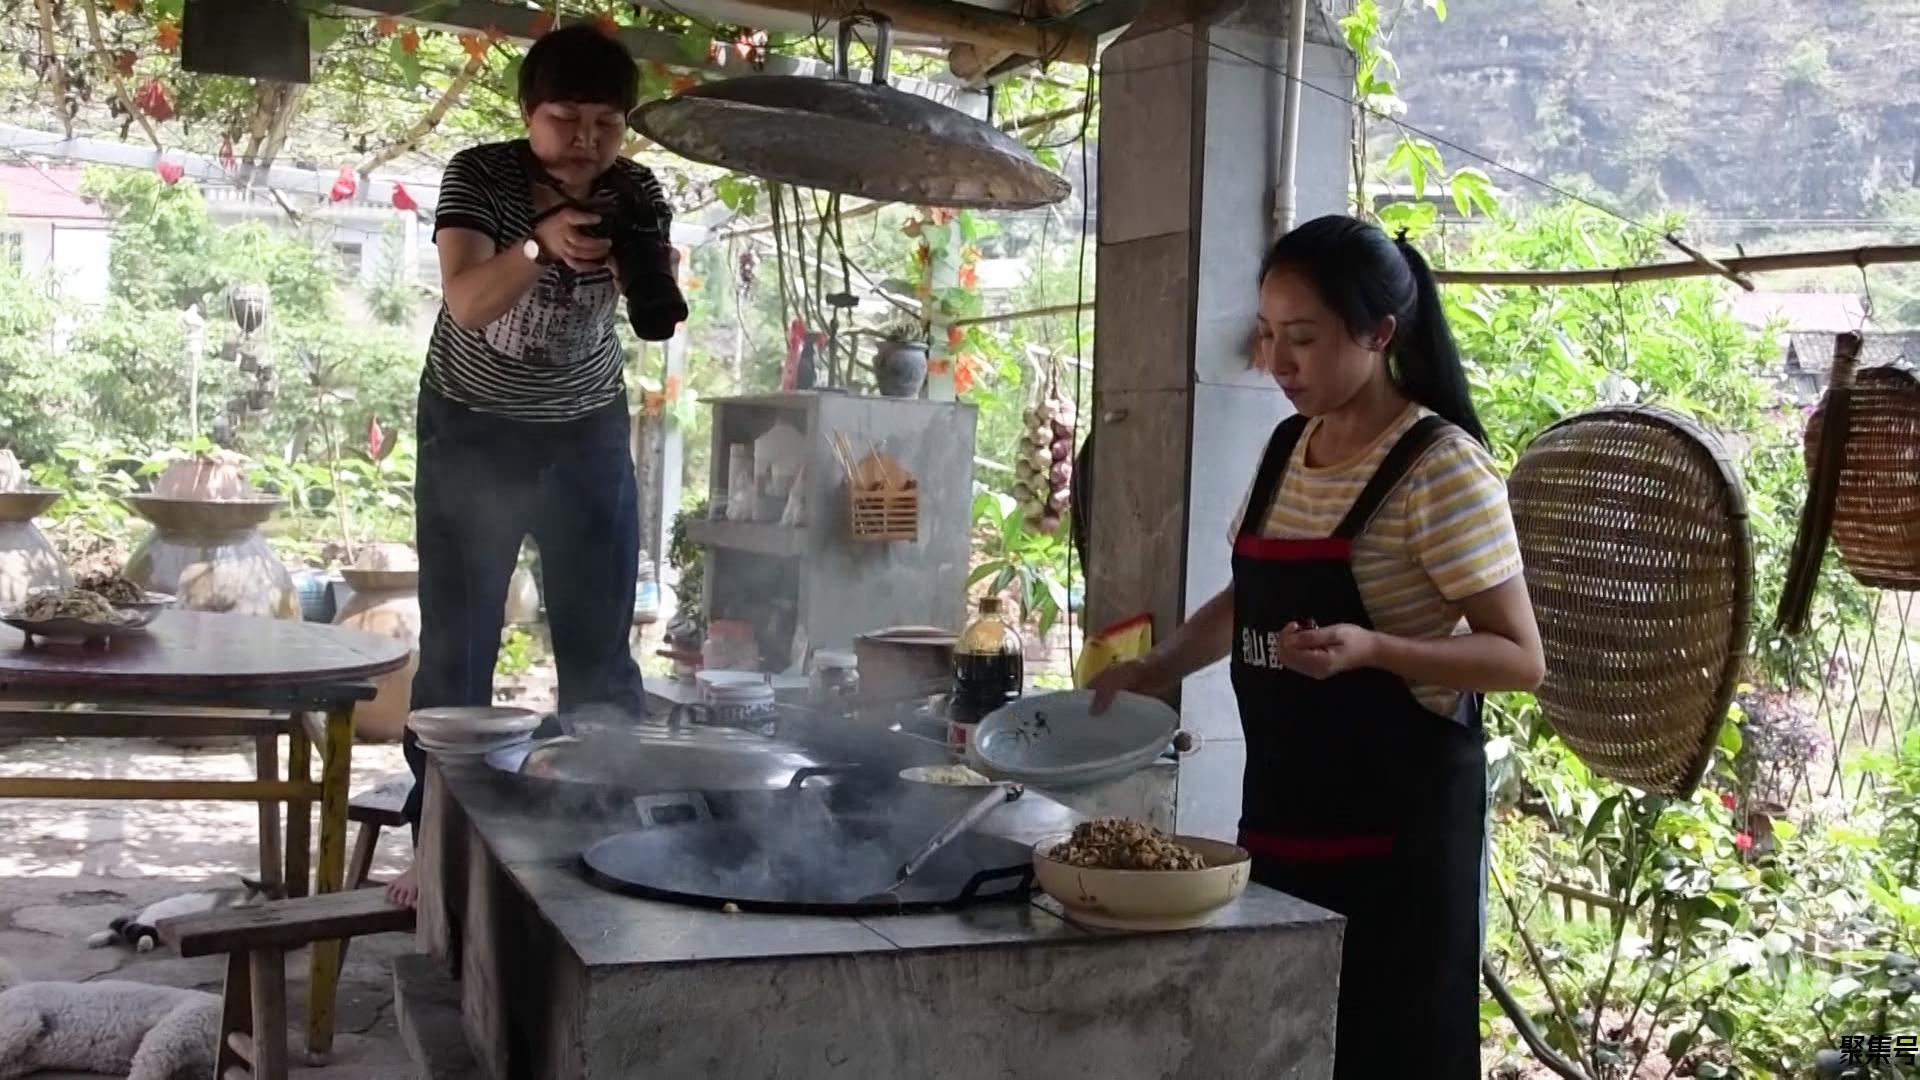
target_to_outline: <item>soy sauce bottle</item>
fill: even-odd
[[[980,600],[977,617],[963,630],[955,646],[952,692],[949,704],[950,738],[963,738],[980,719],[1022,696],[1024,685],[1024,656],[1022,639],[1011,623],[1002,616],[1000,598],[990,596]]]

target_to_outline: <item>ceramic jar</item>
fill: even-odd
[[[881,395],[898,398],[915,398],[919,396],[926,380],[928,365],[928,351],[925,344],[917,342],[883,342],[876,350],[873,367]]]
[[[240,460],[230,455],[209,455],[174,463],[162,474],[151,494],[129,496],[127,503],[155,528],[130,557],[122,575],[145,590],[174,595],[180,607],[198,611],[263,616],[292,620],[301,619],[300,597],[289,572],[258,531],[284,501],[258,495],[245,480]]]
[[[340,571],[352,593],[333,620],[333,625],[400,641],[410,649],[407,665],[376,680],[376,698],[360,704],[354,715],[354,733],[360,741],[389,742],[402,738],[410,709],[412,683],[419,663],[418,649],[421,626],[418,563],[407,545],[387,544],[374,546],[364,553],[353,568]]]
[[[34,518],[52,506],[61,496],[57,491],[27,489],[0,492],[0,608],[23,603],[34,590],[68,588],[72,583],[68,569],[56,551],[34,523]]]

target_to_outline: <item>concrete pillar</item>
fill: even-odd
[[[1251,0],[1206,16],[1165,3],[1148,10],[1105,54],[1102,63],[1097,318],[1094,396],[1096,419],[1088,626],[1104,626],[1143,611],[1152,613],[1160,640],[1230,580],[1228,530],[1273,427],[1290,409],[1266,375],[1249,369],[1259,261],[1273,238],[1286,55],[1287,0]],[[1239,720],[1224,663],[1191,678],[1180,695],[1183,723],[1205,737],[1205,748],[1181,767],[1178,826],[1185,832],[1231,837],[1237,820],[1244,752]],[[1343,100],[1303,90],[1297,172],[1299,221],[1347,207],[1351,118]],[[1309,0],[1305,81],[1346,95],[1352,84],[1351,59],[1315,0]]]

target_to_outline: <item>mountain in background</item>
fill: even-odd
[[[1423,0],[1386,0],[1407,121],[1533,175],[1581,185],[1583,179],[1642,212],[1670,205],[1708,216],[1786,221],[1872,218],[1913,203],[1920,184],[1920,0],[1779,0],[1765,4],[1715,0],[1453,0],[1443,23],[1424,10]],[[1510,176],[1495,174],[1495,183],[1513,194],[1534,199],[1541,191]],[[1442,148],[1450,166],[1478,164]],[[1391,127],[1375,123],[1374,138],[1391,140]]]

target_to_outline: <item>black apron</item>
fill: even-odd
[[[1233,557],[1235,630],[1231,670],[1247,748],[1239,842],[1254,855],[1253,880],[1346,916],[1336,1038],[1336,1080],[1418,1077],[1428,1080],[1479,1080],[1479,981],[1483,903],[1486,781],[1478,695],[1463,694],[1455,717],[1439,716],[1418,702],[1403,679],[1381,669],[1355,670],[1321,680],[1282,669],[1278,652],[1279,632],[1291,622],[1372,627],[1349,563],[1352,543],[1409,469],[1448,425],[1437,417],[1422,418],[1398,441],[1331,538],[1275,541],[1258,535],[1306,423],[1297,415],[1281,424],[1269,445],[1249,500]]]

